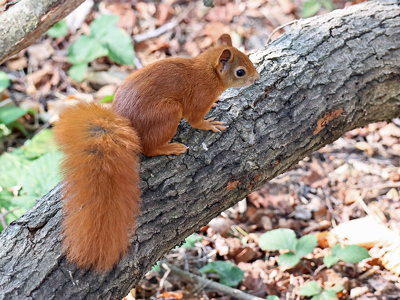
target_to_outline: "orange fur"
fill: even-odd
[[[112,111],[100,107],[94,104],[80,104],[63,112],[55,128],[55,136],[66,156],[62,168],[65,177],[63,191],[65,200],[63,230],[67,258],[82,268],[94,268],[100,271],[110,269],[129,248],[129,233],[133,226],[139,211],[140,199],[137,152],[141,151],[147,156],[179,154],[186,152],[187,147],[178,143],[169,143],[175,133],[181,118],[185,118],[194,128],[217,131],[224,130],[223,122],[203,119],[224,90],[231,87],[239,87],[251,84],[259,79],[259,75],[250,61],[244,54],[232,47],[230,35],[224,34],[219,39],[216,45],[195,58],[173,58],[159,61],[131,74],[119,88],[114,98]],[[238,69],[246,72],[239,76]]]
[[[60,119],[55,127],[55,135],[60,146],[65,155],[61,168],[64,176],[63,194],[65,201],[63,208],[65,217],[63,223],[64,244],[67,251],[67,258],[81,267],[86,269],[93,267],[98,270],[106,270],[111,268],[127,250],[129,246],[129,233],[139,212],[140,198],[138,168],[138,153],[140,152],[139,139],[127,120],[109,110],[92,103],[87,104],[81,103],[75,107],[69,108],[61,114]]]

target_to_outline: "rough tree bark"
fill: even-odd
[[[57,22],[61,20],[69,14],[85,0],[21,0],[14,5],[4,13],[0,15],[0,64],[12,56],[31,44]]]
[[[229,91],[212,115],[228,124],[228,129],[220,134],[195,130],[184,123],[179,128],[176,139],[191,147],[188,153],[177,157],[142,158],[141,170],[143,198],[142,211],[136,235],[132,239],[132,246],[127,256],[109,273],[101,274],[80,271],[66,261],[61,249],[60,224],[62,216],[60,208],[60,184],[44,197],[27,213],[4,230],[0,238],[0,299],[121,299],[164,253],[226,209],[312,152],[333,141],[349,130],[372,122],[400,117],[400,0],[380,2],[369,2],[336,11],[320,17],[299,21],[290,32],[251,56],[261,74],[261,80],[251,87]]]

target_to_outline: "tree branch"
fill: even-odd
[[[41,1],[35,0],[22,0],[0,15],[0,65],[13,55],[30,45],[56,23],[65,17],[81,4],[85,0],[45,0]]]
[[[30,211],[7,227],[0,236],[0,299],[121,299],[163,254],[217,215],[243,198],[314,151],[338,138],[347,131],[370,123],[400,116],[400,1],[372,2],[357,5],[319,17],[298,21],[290,32],[251,56],[261,74],[261,80],[251,87],[228,91],[212,115],[229,126],[223,133],[214,133],[195,130],[182,122],[175,138],[190,147],[188,153],[175,157],[165,156],[142,159],[141,170],[143,198],[142,211],[129,253],[112,271],[102,274],[80,271],[66,261],[61,249],[60,225],[62,214],[60,208],[60,185],[43,197]]]

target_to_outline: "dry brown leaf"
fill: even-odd
[[[361,194],[362,193],[358,190],[352,189],[347,189],[345,192],[345,197],[344,202],[347,206],[348,205],[355,203],[359,198]]]
[[[365,142],[357,142],[355,145],[356,148],[360,150],[365,151],[368,155],[372,156],[375,152],[369,143]]]
[[[28,47],[27,49],[29,56],[29,61],[33,66],[38,67],[42,62],[47,60],[50,56],[54,54],[54,50],[51,44],[51,40],[50,39],[46,39],[43,43],[39,44],[35,44]]]
[[[158,23],[159,26],[164,25],[169,18],[174,15],[175,11],[168,3],[160,3],[157,8],[156,16]]]
[[[222,22],[216,21],[217,22],[212,22],[207,24],[203,30],[202,33],[202,35],[208,36],[212,38],[212,43],[214,43],[222,34],[226,33],[230,34],[230,30],[229,26],[224,25]]]
[[[387,136],[400,137],[400,128],[393,123],[389,123],[384,127],[379,130],[380,137],[381,136]]]
[[[15,59],[11,59],[7,61],[6,62],[6,67],[12,70],[20,70],[27,67],[28,65],[28,61],[26,57],[18,57]]]
[[[183,291],[179,291],[169,292],[166,291],[162,293],[158,295],[157,294],[157,298],[169,298],[178,299],[182,299],[184,294]]]
[[[241,12],[240,6],[234,3],[229,2],[224,6],[215,6],[213,9],[209,10],[208,14],[206,16],[206,20],[210,22],[222,22],[226,24],[228,24],[232,21],[234,17],[239,15]]]

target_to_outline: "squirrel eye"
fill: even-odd
[[[245,70],[241,69],[240,69],[236,71],[236,74],[238,77],[242,77],[246,74]]]

